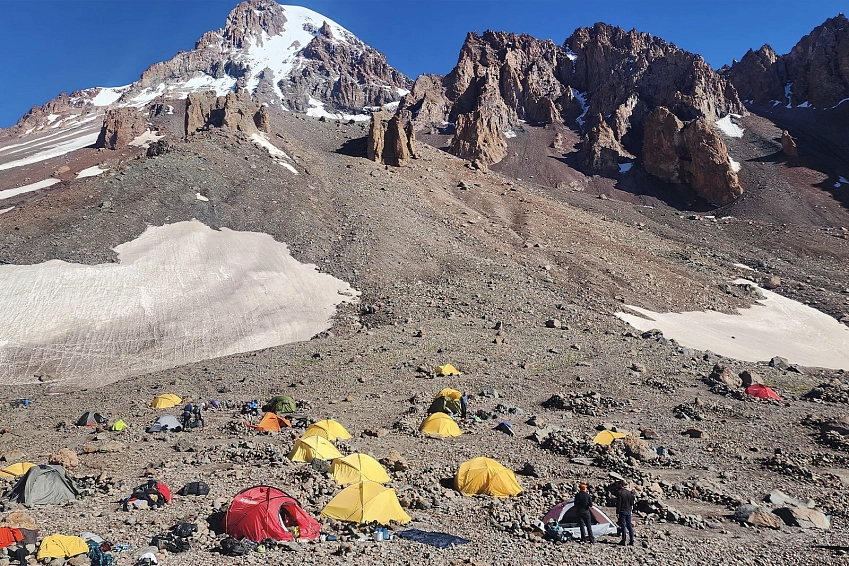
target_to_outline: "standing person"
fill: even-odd
[[[465,390],[460,397],[461,411],[461,418],[466,420],[467,414],[467,407],[468,399]]]
[[[632,512],[635,500],[634,495],[631,491],[626,488],[624,481],[620,480],[616,483],[617,491],[617,503],[618,525],[621,530],[621,540],[618,545],[624,546],[626,543],[626,529],[630,539],[629,545],[634,545],[634,531],[632,523]]]
[[[199,427],[205,427],[205,423],[202,414],[202,408],[200,404],[195,404],[193,411],[194,422],[194,426]]]
[[[579,525],[581,536],[581,541],[586,540],[585,529],[588,534],[589,541],[593,544],[596,542],[592,528],[592,523],[591,510],[593,506],[592,496],[588,493],[587,484],[581,483],[579,487],[579,491],[574,498],[574,506],[577,512]]]
[[[191,421],[193,413],[193,406],[191,403],[187,403],[184,407],[182,417],[182,426],[184,431],[188,431],[190,429]]]

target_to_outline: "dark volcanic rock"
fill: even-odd
[[[832,107],[849,96],[849,20],[842,14],[827,20],[799,41],[787,55],[777,56],[767,44],[756,51],[750,51],[738,62],[734,63],[727,74],[742,98],[759,103],[777,100],[786,105],[797,106],[805,102],[817,108]]]

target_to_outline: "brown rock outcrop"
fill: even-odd
[[[235,131],[243,132],[247,134],[255,133],[259,130],[267,131],[268,123],[268,115],[263,105],[252,98],[249,92],[243,89],[239,89],[235,92],[230,92],[225,96],[216,97],[214,92],[209,91],[198,93],[190,93],[186,100],[186,113],[185,132],[187,136],[199,130],[210,127],[222,127]]]
[[[398,116],[391,116],[388,112],[379,111],[372,114],[368,132],[367,147],[367,155],[370,160],[389,165],[400,166],[406,160],[415,156],[415,142],[412,128],[409,123],[404,124]]]
[[[616,138],[612,129],[599,114],[596,118],[596,123],[587,134],[587,147],[585,165],[589,171],[605,173],[617,173],[619,169],[619,164],[635,158],[625,150]]]
[[[505,156],[507,142],[503,134],[523,122],[534,124],[558,123],[573,126],[588,132],[586,164],[593,170],[612,170],[613,154],[626,155],[629,144],[639,147],[643,122],[654,107],[665,106],[687,121],[702,117],[711,122],[729,113],[746,113],[729,81],[714,72],[702,58],[649,35],[601,24],[589,28],[580,28],[561,46],[529,36],[490,31],[468,34],[455,68],[445,77],[430,75],[419,77],[410,93],[402,102],[399,112],[413,119],[417,128],[432,131],[447,122],[455,122],[456,132],[449,149],[451,153],[469,159],[479,158],[494,164]],[[587,113],[609,116],[607,125],[591,124],[595,131],[588,130]]]
[[[795,142],[787,130],[783,130],[781,138],[782,152],[786,155],[790,157],[798,157],[798,149]]]
[[[69,470],[73,470],[79,466],[79,459],[77,453],[72,450],[66,448],[62,448],[48,457],[48,463],[59,465]]]
[[[646,120],[643,147],[644,166],[648,173],[668,183],[689,185],[699,196],[717,205],[728,204],[741,195],[743,191],[736,173],[731,166],[726,146],[710,124],[702,117],[685,124],[666,108],[660,107],[650,113]]]
[[[103,125],[95,146],[99,148],[117,149],[125,147],[136,137],[148,130],[148,122],[136,108],[128,107],[108,110],[104,116]]]
[[[743,99],[761,103],[777,100],[784,105],[797,106],[806,102],[817,108],[830,108],[849,96],[849,20],[842,13],[835,17],[828,19],[799,41],[788,54],[778,56],[767,44],[756,51],[750,51],[727,71],[727,75]]]

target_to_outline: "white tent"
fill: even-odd
[[[574,508],[574,499],[570,498],[560,503],[551,509],[545,516],[542,521],[543,525],[550,519],[555,519],[563,530],[564,534],[568,533],[574,539],[579,539],[581,538],[577,512]],[[609,534],[617,534],[618,530],[617,525],[598,507],[594,505],[591,510],[592,526],[594,537],[598,537]]]
[[[161,415],[156,421],[147,431],[148,433],[165,431],[170,432],[178,432],[182,431],[182,426],[176,417],[169,415]]]

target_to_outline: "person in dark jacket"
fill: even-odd
[[[621,540],[619,545],[624,546],[626,543],[626,531],[630,538],[629,545],[634,545],[634,531],[632,521],[632,513],[635,499],[633,493],[626,488],[624,481],[620,480],[617,483],[617,503],[618,525],[621,531]]]
[[[588,536],[590,543],[596,543],[592,527],[592,521],[591,510],[593,506],[593,501],[585,483],[581,483],[579,487],[579,491],[574,498],[574,506],[577,512],[578,520],[581,536],[581,541],[586,540]]]
[[[461,413],[461,418],[466,420],[467,416],[467,407],[468,399],[465,390],[460,397]]]

